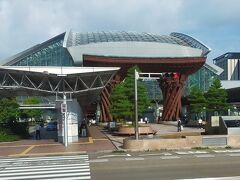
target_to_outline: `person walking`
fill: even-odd
[[[198,120],[199,129],[201,129],[202,128],[202,124],[203,120],[201,116]]]
[[[41,139],[41,135],[40,132],[41,126],[38,124],[36,124],[35,127],[35,132],[36,140],[40,140]]]
[[[178,118],[177,123],[177,128],[178,132],[181,132],[181,122],[180,118]]]

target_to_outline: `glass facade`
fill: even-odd
[[[190,94],[191,88],[195,86],[199,88],[200,90],[204,92],[208,91],[208,90],[212,83],[214,79],[219,78],[219,77],[215,71],[209,65],[205,64],[204,66],[195,73],[189,76],[184,89],[183,96],[187,96]],[[163,98],[162,93],[157,80],[145,80],[144,82],[146,86],[148,92],[149,98],[153,101],[160,102],[162,99]]]
[[[152,101],[157,102],[161,101],[163,99],[162,92],[159,86],[159,82],[157,80],[151,79],[153,80],[146,80],[144,81],[147,91],[149,97]]]
[[[184,93],[185,97],[187,94],[188,96],[190,92],[192,87],[196,86],[197,87],[203,92],[209,91],[208,90],[212,83],[214,79],[219,78],[219,76],[213,71],[209,69],[212,67],[207,67],[209,66],[205,64],[204,66],[195,73],[189,76],[187,81]]]
[[[22,56],[18,60],[11,64],[11,66],[73,66],[73,60],[67,49],[63,47],[64,34],[60,35],[38,46],[31,51],[26,53]]]
[[[163,35],[162,36],[148,33],[143,33],[127,32],[123,31],[119,32],[105,32],[85,33],[77,33],[70,31],[68,37],[67,43],[67,47],[89,44],[91,43],[108,42],[129,41],[133,41],[138,42],[136,41],[145,42],[151,42],[164,43],[175,44],[179,45],[193,47],[186,42],[176,37]]]

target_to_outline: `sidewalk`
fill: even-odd
[[[79,138],[79,141],[71,144],[69,144],[67,148],[62,144],[51,139],[47,140],[46,139],[42,140],[23,140],[12,142],[6,142],[0,143],[0,157],[3,156],[39,156],[67,154],[83,154],[88,152],[107,151],[112,151],[116,150],[116,148],[101,130],[96,126],[90,126],[89,128],[89,132],[90,136],[85,138]]]
[[[153,123],[147,124],[143,124],[149,126],[156,132],[156,136],[173,135],[180,135],[180,134],[184,135],[193,133],[196,134],[200,134],[206,130],[202,129],[201,129],[189,127],[183,127],[185,128],[181,131],[183,132],[177,132],[177,126],[176,122],[163,122],[165,123],[157,124]],[[106,135],[112,142],[118,150],[125,150],[121,147],[123,146],[123,141],[124,139],[130,137],[128,136],[119,136],[113,135],[110,133],[109,133],[106,131],[105,133]],[[140,137],[149,136],[147,135],[140,135]]]
[[[0,143],[0,157],[3,156],[45,156],[49,155],[72,154],[80,154],[96,152],[102,151],[102,152],[118,150],[123,150],[122,147],[123,143],[123,139],[127,138],[129,136],[117,136],[113,135],[103,128],[95,126],[88,127],[89,137],[80,137],[78,142],[73,143],[69,144],[67,148],[62,144],[58,142],[56,142],[52,139],[36,140],[28,139],[30,140],[24,140],[13,142]],[[202,132],[205,130],[201,129],[185,127],[182,132],[177,132],[177,126],[173,123],[168,124],[146,124],[152,127],[152,129],[156,131],[158,136],[169,134],[179,133],[194,132]]]

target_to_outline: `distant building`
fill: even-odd
[[[240,63],[239,65],[240,57],[240,53],[234,52],[228,52],[214,59],[213,60],[214,64],[220,67],[224,70],[221,74],[220,77],[221,80],[240,80]]]

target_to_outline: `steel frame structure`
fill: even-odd
[[[104,88],[107,83],[113,76],[112,72],[106,72],[103,74],[91,73],[91,77],[86,75],[78,74],[68,75],[66,76],[50,75],[42,73],[31,73],[23,71],[7,70],[0,70],[0,89],[23,89],[31,91],[36,91],[38,92],[54,94],[59,93],[70,93],[77,94],[82,92],[95,90]]]

